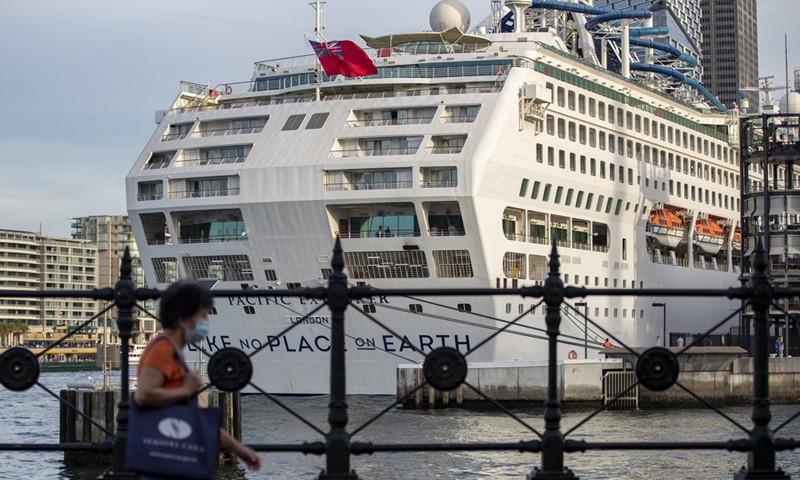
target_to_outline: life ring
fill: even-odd
[[[577,352],[574,350],[570,350],[568,353],[568,359],[573,360],[577,359],[578,357]]]
[[[232,92],[232,87],[229,85],[228,84],[225,88],[225,94],[231,94]]]

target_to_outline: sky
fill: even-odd
[[[3,93],[0,122],[0,229],[35,231],[54,237],[70,237],[70,217],[126,214],[124,178],[155,130],[154,111],[168,109],[178,94],[180,80],[213,85],[249,81],[255,61],[312,53],[303,35],[313,35],[315,14],[309,0],[228,0],[224,2],[201,0],[115,0],[27,0],[7,2],[0,17],[0,89]],[[324,36],[332,40],[349,39],[361,43],[358,33],[371,36],[429,29],[429,13],[436,0],[326,0]],[[784,34],[788,34],[790,83],[794,67],[800,67],[800,0],[757,0],[760,75],[776,75],[775,85],[784,85]],[[473,26],[490,13],[490,0],[461,0],[470,9]]]

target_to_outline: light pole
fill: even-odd
[[[575,307],[584,307],[584,359],[588,359],[588,327],[587,323],[588,311],[588,304],[585,302],[576,302]]]
[[[666,329],[667,307],[665,303],[659,302],[653,302],[652,305],[654,307],[658,307],[663,308],[663,335],[663,344],[666,348],[667,346]]]

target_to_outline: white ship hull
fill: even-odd
[[[337,80],[336,92],[323,90],[324,101],[312,101],[313,84],[259,90],[259,69],[248,91],[212,96],[185,88],[159,126],[127,178],[129,212],[149,285],[161,288],[178,278],[215,279],[214,289],[276,289],[325,285],[335,236],[341,236],[349,281],[377,289],[373,298],[355,303],[346,311],[347,392],[355,394],[395,394],[397,365],[420,362],[433,347],[450,346],[468,353],[469,362],[546,361],[544,310],[536,298],[382,297],[379,289],[411,287],[452,288],[520,287],[544,281],[551,241],[559,244],[561,274],[567,285],[607,288],[716,288],[736,285],[738,269],[730,248],[706,256],[692,247],[648,242],[648,210],[659,201],[738,223],[737,153],[724,135],[727,117],[700,111],[553,50],[561,44],[548,32],[526,33],[530,42],[500,43],[501,34],[485,35],[498,43],[482,50],[448,55],[398,55],[375,59],[379,68],[418,68],[420,64],[487,65],[486,69],[443,70],[408,79],[387,77]],[[323,394],[329,391],[330,312],[315,301],[291,297],[272,298],[217,298],[206,348],[211,352],[228,346],[254,352],[254,384],[276,394]],[[627,346],[663,345],[662,331],[699,333],[738,306],[726,300],[669,300],[669,319],[653,305],[654,297],[588,298],[585,309],[590,319]],[[588,344],[593,358],[608,334],[569,311],[564,313],[559,358]],[[693,141],[712,145],[713,157],[640,132],[645,121],[649,128],[690,131]],[[649,160],[651,148],[715,169],[714,181]],[[622,125],[611,126],[595,112],[610,107],[621,110]],[[713,193],[714,204],[693,200],[696,186]],[[627,107],[622,97],[658,109],[659,115]],[[519,317],[517,324],[478,348],[485,339]],[[605,148],[606,141],[620,142],[627,154]],[[603,131],[603,150],[594,135]],[[284,337],[279,334],[299,321]]]

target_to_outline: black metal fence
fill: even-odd
[[[301,297],[322,302],[331,312],[330,383],[327,432],[314,428],[321,435],[318,441],[299,444],[258,444],[250,446],[261,452],[293,452],[323,456],[326,464],[319,479],[358,479],[351,467],[352,456],[385,452],[434,451],[507,451],[540,453],[540,464],[531,467],[528,479],[573,479],[578,477],[568,468],[568,455],[578,452],[616,450],[715,450],[747,453],[746,467],[730,474],[737,479],[789,479],[776,464],[776,452],[795,449],[800,442],[777,436],[785,425],[799,416],[799,412],[777,427],[772,424],[770,411],[768,311],[771,306],[779,309],[776,300],[800,294],[794,289],[775,287],[768,276],[766,255],[760,245],[756,252],[752,277],[747,285],[725,289],[593,289],[565,286],[560,276],[559,256],[555,244],[551,251],[548,277],[544,285],[507,289],[486,288],[466,289],[380,289],[380,295],[439,297],[457,295],[481,296],[508,295],[536,299],[546,307],[545,323],[548,349],[547,398],[544,404],[544,431],[540,432],[466,380],[468,367],[465,355],[451,347],[440,347],[427,353],[423,364],[424,382],[412,391],[394,401],[372,419],[352,430],[348,422],[346,381],[345,312],[355,301],[375,295],[375,289],[348,286],[341,244],[336,240],[327,287],[281,290],[213,290],[215,297]],[[723,442],[621,442],[572,439],[581,426],[613,402],[600,406],[565,433],[561,425],[562,412],[558,393],[557,350],[562,319],[562,308],[567,308],[630,352],[635,360],[636,383],[630,388],[643,387],[658,392],[677,386],[748,435]],[[723,297],[742,300],[742,308],[751,308],[753,313],[753,424],[749,428],[739,424],[679,381],[679,359],[691,346],[703,346],[709,334],[737,316],[739,311],[724,317],[707,332],[692,336],[692,341],[676,354],[666,348],[654,347],[637,353],[568,301],[593,296]],[[354,435],[423,388],[430,386],[443,391],[452,390],[464,384],[533,432],[533,438],[517,442],[495,443],[488,442],[420,444],[373,443],[353,441]],[[60,451],[79,450],[112,453],[113,466],[102,478],[136,478],[124,469],[124,455],[128,431],[129,369],[127,354],[133,326],[132,314],[139,301],[159,299],[161,291],[136,287],[131,280],[131,258],[127,251],[122,261],[121,276],[115,287],[88,291],[0,291],[0,298],[84,298],[113,302],[99,315],[116,306],[121,344],[121,398],[118,411],[116,433],[106,441],[92,444],[20,444],[0,443],[0,450]],[[249,385],[298,418],[304,420],[279,398],[252,382],[252,358],[267,345],[248,354],[228,346],[209,356],[208,373],[211,384],[223,391],[238,391]],[[38,356],[23,348],[12,348],[0,357],[0,383],[9,390],[22,391],[37,386],[58,397],[39,381]],[[470,349],[476,350],[515,324],[522,315]],[[366,315],[392,335],[400,337],[375,317]],[[284,335],[301,323],[295,322],[279,334]],[[630,389],[619,393],[618,398],[624,396]],[[89,417],[83,417],[99,428]]]

